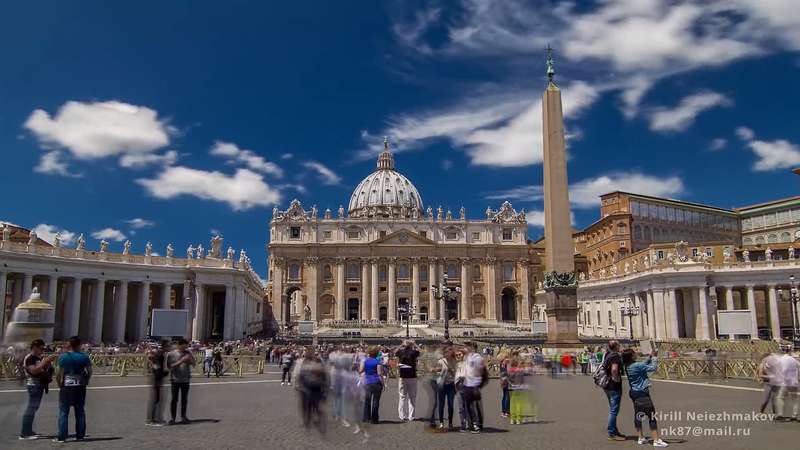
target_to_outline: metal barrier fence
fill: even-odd
[[[729,341],[719,340],[707,341],[691,339],[673,339],[669,340],[660,340],[656,342],[659,350],[674,351],[678,353],[694,352],[700,349],[705,349],[710,348],[720,352],[757,354],[770,353],[778,351],[779,345],[777,342],[769,340],[737,341]]]

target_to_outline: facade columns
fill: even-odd
[[[751,323],[751,339],[755,340],[759,339],[757,315],[755,302],[754,289],[754,285],[747,285],[746,290],[747,304],[750,311]]]
[[[650,294],[653,300],[654,322],[656,337],[658,339],[667,339],[666,326],[664,319],[664,294],[663,290],[657,289],[655,290],[651,290]]]
[[[707,340],[711,339],[710,326],[709,306],[705,286],[701,286],[697,288],[697,294],[699,309],[699,316],[701,325],[699,338],[703,340]]]
[[[80,313],[81,306],[82,278],[75,277],[72,282],[70,292],[65,303],[64,312],[64,324],[62,333],[64,338],[68,338],[79,334]]]
[[[54,327],[47,330],[44,337],[45,342],[52,342],[55,329],[55,321],[59,318],[56,316],[57,306],[57,297],[58,279],[58,275],[51,275],[48,280],[48,284],[46,300],[54,308],[53,313]],[[2,331],[1,327],[0,331]]]
[[[271,297],[272,301],[273,315],[280,326],[281,324],[285,324],[286,316],[283,294],[283,276],[284,278],[283,262],[283,258],[273,258],[272,289],[272,293]]]
[[[126,317],[128,298],[128,281],[124,280],[118,282],[117,288],[115,291],[114,308],[113,315],[113,336],[112,341],[115,343],[120,343],[125,342],[126,321]]]
[[[496,259],[492,257],[486,259],[486,277],[487,293],[486,297],[487,307],[487,320],[497,320],[497,302],[496,279],[496,270],[495,263]]]
[[[435,258],[429,258],[428,261],[429,265],[428,272],[428,278],[429,284],[428,288],[429,314],[429,320],[438,320],[439,316],[438,311],[438,304],[431,286],[437,286],[440,275],[437,269],[438,266]]]
[[[469,309],[469,302],[468,302],[470,287],[471,286],[469,276],[469,259],[463,258],[461,261],[461,278],[460,282],[462,290],[461,294],[459,295],[460,309],[459,320],[465,320],[470,318],[471,316]]]
[[[150,289],[151,285],[150,281],[144,281],[140,284],[137,318],[137,338],[141,340],[151,333],[147,326],[149,321],[148,313],[149,311],[150,293]]]
[[[307,258],[305,261],[307,270],[304,273],[304,279],[307,290],[307,300],[306,304],[310,305],[311,313],[311,320],[316,321],[318,320],[318,298],[320,275],[318,260],[315,256],[314,258]],[[303,311],[302,313],[304,318],[305,311]]]
[[[419,258],[412,258],[412,304],[414,307],[417,314],[421,313],[420,312],[420,283],[419,262]],[[429,315],[430,313],[430,306],[429,308]]]
[[[733,293],[733,286],[724,286],[725,294],[725,309],[728,310],[734,310]]]
[[[202,341],[205,336],[206,306],[205,285],[197,283],[195,287],[196,291],[195,298],[196,298],[195,305],[195,313],[192,338],[193,340]]]
[[[236,296],[236,289],[231,285],[226,285],[225,296],[225,311],[223,329],[223,339],[226,340],[236,340],[235,331]]]
[[[345,285],[345,277],[346,263],[342,260],[338,260],[336,266],[336,286],[337,292],[335,320],[344,320],[346,315],[346,302],[347,304]]]
[[[531,316],[530,313],[530,293],[528,273],[528,260],[522,260],[518,265],[519,271],[518,280],[520,284],[520,289],[522,292],[522,309],[521,313],[517,316],[521,318],[521,321],[530,325]]]
[[[656,339],[657,337],[655,323],[656,325],[655,314],[655,306],[653,294],[652,290],[645,291],[645,300],[647,307],[647,318],[648,334],[651,339]]]
[[[396,258],[390,258],[387,265],[387,269],[388,287],[387,291],[388,295],[387,318],[388,322],[393,322],[397,320],[396,278]]]
[[[94,297],[91,303],[91,310],[89,324],[90,333],[89,340],[91,343],[98,344],[102,344],[102,337],[104,310],[104,300],[105,296],[106,280],[102,279],[98,279],[95,284],[94,289]]]
[[[770,323],[773,340],[779,340],[781,336],[780,331],[780,322],[779,311],[776,292],[776,285],[769,285],[767,288],[769,308]]]
[[[379,289],[378,284],[379,260],[376,258],[371,260],[371,286],[370,295],[371,293],[370,311],[369,320],[375,320],[379,319]]]
[[[369,264],[366,258],[362,260],[361,288],[362,290],[362,298],[360,310],[360,320],[367,320],[369,317],[370,308],[369,310],[369,304],[370,296],[369,298],[370,276],[370,269]]]

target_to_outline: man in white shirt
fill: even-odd
[[[780,375],[780,379],[781,383],[775,403],[775,407],[778,420],[784,420],[797,419],[800,408],[800,402],[798,402],[798,378],[800,375],[800,363],[791,354],[791,346],[785,344],[780,346],[783,353],[777,359],[776,370]]]
[[[475,346],[471,341],[464,344],[466,350],[465,361],[465,370],[464,383],[461,394],[465,405],[467,422],[467,425],[471,433],[481,433],[483,426],[483,415],[481,399],[481,389],[488,378],[484,359],[479,353],[475,352]]]

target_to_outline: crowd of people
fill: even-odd
[[[331,399],[333,419],[367,441],[373,426],[380,423],[380,405],[388,383],[394,378],[397,385],[397,417],[402,422],[421,420],[428,422],[431,430],[439,432],[456,431],[480,434],[484,429],[483,390],[489,382],[490,372],[499,378],[501,416],[511,425],[537,421],[539,415],[534,375],[549,374],[554,377],[580,373],[591,378],[604,392],[609,408],[607,427],[608,440],[627,441],[617,426],[624,384],[628,385],[638,443],[664,447],[668,445],[659,434],[649,376],[659,368],[656,349],[642,359],[635,348],[621,349],[618,341],[612,340],[602,348],[585,348],[581,351],[547,352],[537,347],[486,346],[480,352],[473,342],[419,346],[412,340],[403,341],[399,346],[379,346],[322,344],[313,346],[281,345],[255,340],[206,344],[179,339],[174,342],[151,342],[145,347],[151,383],[145,425],[155,427],[191,422],[188,416],[188,398],[196,355],[202,355],[203,374],[221,376],[223,356],[245,352],[263,356],[265,364],[274,364],[281,369],[281,386],[293,386],[299,395],[302,424],[326,432],[326,416],[321,405],[327,399]],[[60,349],[49,348],[40,338],[31,342],[29,352],[21,359],[28,399],[22,418],[20,440],[41,438],[34,428],[35,415],[53,380],[59,387],[59,408],[56,443],[67,440],[70,411],[74,411],[76,441],[86,437],[86,390],[92,378],[92,362],[78,336],[70,338]],[[764,385],[763,414],[770,405],[777,420],[797,420],[800,407],[798,384],[800,364],[785,344],[777,353],[764,355],[758,367],[758,378]],[[164,385],[168,378],[170,387],[169,421],[164,420]],[[426,389],[429,402],[425,407],[417,403],[419,389]],[[642,421],[648,421],[649,437],[645,436]]]

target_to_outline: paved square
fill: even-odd
[[[218,449],[239,448],[304,449],[363,448],[360,440],[347,429],[330,421],[326,435],[303,428],[300,422],[297,396],[293,388],[280,386],[277,370],[272,365],[265,375],[220,380],[195,378],[190,393],[189,415],[196,423],[160,428],[148,428],[143,425],[147,390],[145,377],[97,377],[87,397],[88,442],[62,444],[69,448],[106,449],[139,449],[163,446],[175,449],[195,449],[200,447]],[[424,422],[402,423],[397,422],[397,381],[391,379],[381,402],[381,424],[370,427],[371,443],[383,449],[429,449],[433,448],[496,449],[540,448],[555,449],[606,449],[638,447],[635,441],[610,442],[605,439],[606,401],[601,391],[594,387],[589,377],[579,376],[556,380],[541,375],[535,379],[540,402],[540,423],[512,426],[499,416],[499,386],[494,379],[483,392],[487,431],[480,435],[456,433],[429,433]],[[760,404],[761,394],[753,388],[737,389],[655,381],[652,393],[657,409],[663,413],[677,413],[658,422],[661,429],[672,427],[675,433],[692,434],[699,428],[703,432],[737,433],[738,428],[747,430],[749,436],[721,436],[715,437],[665,436],[671,447],[681,449],[715,449],[792,448],[800,435],[800,423],[774,423],[715,417],[716,413],[751,413]],[[58,445],[48,441],[17,441],[21,411],[26,395],[14,384],[2,383],[0,398],[0,448],[41,449]],[[48,436],[56,433],[57,393],[51,392],[44,400],[35,423],[35,430]],[[631,401],[624,396],[619,423],[622,433],[633,433]],[[428,395],[420,388],[418,407],[422,415],[427,414]],[[707,421],[691,420],[691,414],[703,416]]]

